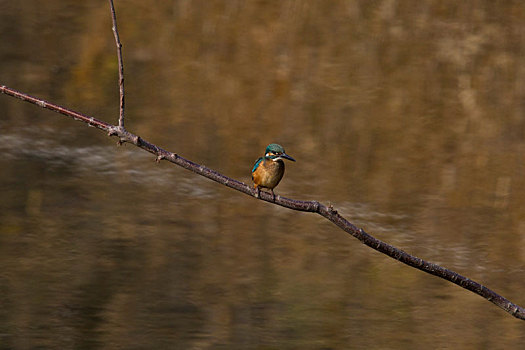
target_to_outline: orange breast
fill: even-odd
[[[252,174],[252,178],[254,183],[257,187],[261,187],[271,189],[275,188],[278,185],[284,174],[284,162],[281,160],[275,161],[264,159]]]

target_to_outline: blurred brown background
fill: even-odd
[[[523,177],[525,153],[525,4],[519,1],[203,1],[116,1],[126,78],[126,124],[129,130],[166,149],[248,183],[253,162],[270,142],[278,142],[298,161],[287,165],[286,176],[275,192],[296,199],[314,199],[334,205],[343,215],[375,236],[417,256],[441,264],[479,282],[524,306],[525,181]],[[167,163],[156,164],[152,156],[129,145],[118,148],[102,133],[61,116],[5,96],[0,99],[0,349],[57,348],[306,349],[377,348],[402,349],[441,348],[511,348],[525,341],[524,325],[478,296],[377,254],[318,216],[281,209],[232,191]],[[0,83],[114,124],[118,114],[117,62],[107,1],[0,1]]]

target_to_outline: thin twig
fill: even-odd
[[[120,100],[119,117],[118,124],[120,128],[124,129],[124,110],[125,106],[124,83],[124,72],[122,54],[122,44],[121,44],[118,32],[116,14],[113,2],[113,0],[109,0],[112,18],[112,28],[114,35],[116,45],[117,49],[117,55],[119,71],[119,90]]]
[[[451,282],[463,288],[481,296],[504,310],[518,319],[525,320],[525,309],[517,305],[483,285],[453,271],[411,255],[372,236],[348,221],[337,212],[331,205],[327,206],[316,201],[301,201],[278,196],[274,200],[271,194],[261,190],[259,199],[294,210],[317,213],[330,221],[371,248],[407,265]],[[107,132],[111,136],[118,136],[121,142],[129,142],[155,155],[157,161],[164,159],[207,178],[251,196],[256,196],[253,187],[219,173],[202,165],[197,164],[178,155],[160,148],[153,144],[146,141],[141,138],[118,127],[33,97],[1,85],[0,92],[65,115]]]

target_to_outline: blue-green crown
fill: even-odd
[[[281,145],[273,143],[269,145],[268,145],[266,149],[265,154],[271,153],[278,154],[285,153],[285,152],[284,148]]]

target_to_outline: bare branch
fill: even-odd
[[[119,71],[119,90],[120,100],[119,117],[118,124],[120,128],[124,129],[124,110],[125,106],[124,83],[124,74],[122,54],[122,44],[121,44],[118,32],[117,25],[116,15],[113,0],[109,0],[112,18],[112,28],[114,35],[116,45],[117,49],[117,55]]]
[[[369,247],[407,265],[451,282],[463,288],[481,296],[504,310],[518,319],[525,320],[525,309],[517,305],[483,285],[453,271],[411,255],[372,236],[348,221],[337,212],[331,205],[327,206],[316,201],[301,201],[278,196],[274,199],[270,193],[260,191],[259,199],[294,210],[316,213],[324,217]],[[197,164],[178,155],[160,148],[153,144],[121,128],[50,103],[22,93],[4,86],[0,86],[0,92],[51,110],[105,131],[111,136],[117,136],[121,142],[129,142],[155,155],[155,161],[166,160],[226,186],[251,196],[256,196],[253,187],[219,173],[202,165]]]
[[[68,109],[28,95],[9,88],[5,86],[0,86],[0,92],[5,94],[19,99],[36,105],[43,108],[68,116],[76,120],[81,121],[99,129],[110,132],[114,126],[94,118],[86,116],[77,112],[72,111]]]

